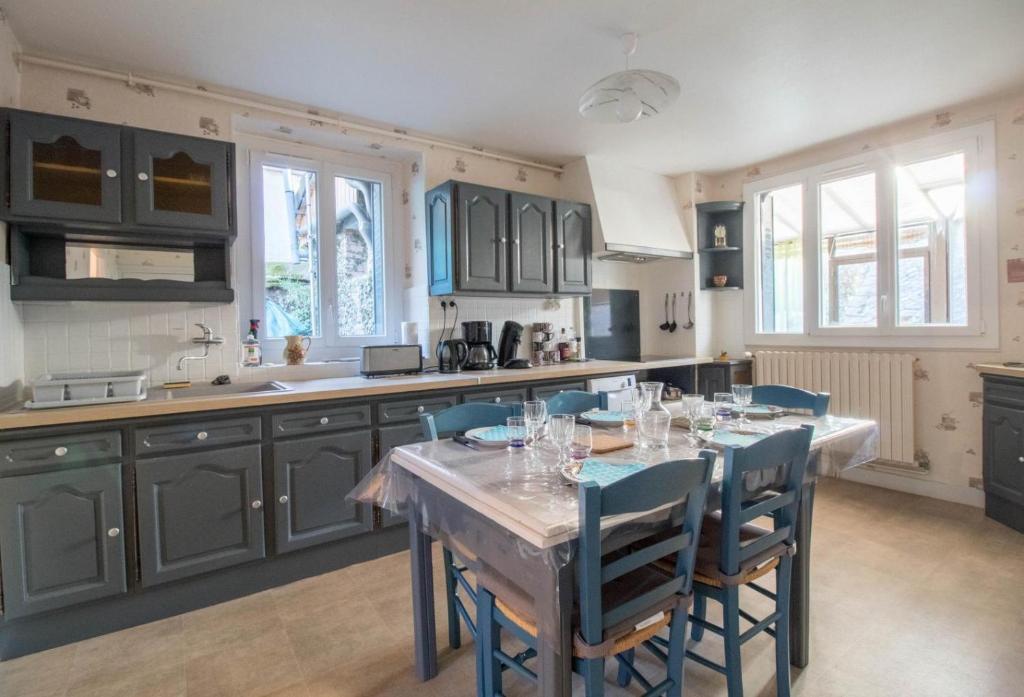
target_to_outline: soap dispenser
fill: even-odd
[[[250,319],[250,324],[249,331],[246,337],[242,342],[242,353],[243,351],[242,365],[248,367],[259,367],[262,363],[262,352],[258,334],[260,320],[256,319]]]

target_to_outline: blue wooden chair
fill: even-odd
[[[549,414],[569,414],[578,415],[586,411],[594,409],[607,409],[608,403],[607,392],[592,393],[576,390],[567,390],[558,393],[546,400]]]
[[[721,514],[707,516],[704,521],[694,580],[695,603],[692,616],[692,638],[699,643],[706,629],[723,637],[725,645],[725,664],[721,665],[688,650],[686,656],[703,665],[726,675],[729,697],[743,697],[741,646],[763,630],[774,637],[776,645],[776,693],[778,697],[790,697],[789,618],[790,590],[798,508],[814,426],[806,425],[798,429],[782,431],[745,448],[727,448],[725,456]],[[740,607],[739,588],[745,585],[776,602],[774,611],[763,619],[757,619]],[[745,473],[763,469],[782,470],[781,481],[765,491],[751,495],[746,489]],[[706,621],[706,604],[709,597],[723,605],[723,627]],[[776,574],[775,593],[754,582],[774,570]],[[753,520],[768,515],[773,521],[773,531],[754,525]],[[752,625],[743,632],[740,626],[741,618]]]
[[[752,387],[752,397],[753,403],[777,406],[785,408],[811,410],[814,416],[824,416],[827,412],[830,399],[830,393],[816,393],[786,385],[760,385]]]
[[[468,403],[453,406],[433,414],[420,414],[420,420],[425,440],[438,440],[440,434],[446,437],[458,432],[462,432],[472,429],[506,424],[506,418],[521,414],[521,405],[515,404]],[[455,650],[461,646],[460,615],[472,635],[476,638],[476,629],[473,618],[459,592],[460,586],[475,609],[476,592],[465,576],[466,567],[457,562],[450,549],[443,546],[442,551],[445,574],[449,644]]]
[[[591,481],[580,485],[579,523],[580,529],[577,569],[579,600],[574,619],[574,669],[584,676],[587,697],[603,696],[605,660],[614,656],[625,671],[645,688],[644,696],[663,695],[681,697],[687,618],[697,541],[715,456],[712,451],[702,451],[699,458],[664,463],[641,471],[603,488]],[[495,697],[502,693],[502,671],[507,668],[535,683],[538,675],[525,664],[537,654],[537,624],[532,600],[483,569],[478,582],[478,668],[482,668],[483,697]],[[674,503],[681,507],[682,518],[675,518],[667,535],[664,525],[618,549],[602,549],[602,517],[643,512]],[[667,667],[665,678],[652,685],[633,663],[634,651],[641,646],[660,657]],[[527,645],[524,651],[514,656],[504,652],[500,644],[503,629]],[[675,553],[676,564],[665,573],[651,565],[669,550]],[[664,650],[649,640],[666,626],[670,635]]]

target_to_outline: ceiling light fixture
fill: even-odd
[[[578,107],[580,115],[590,120],[605,123],[628,123],[658,115],[672,104],[680,95],[680,85],[674,78],[659,71],[629,69],[629,57],[636,53],[639,37],[634,33],[628,33],[621,36],[623,52],[626,57],[626,70],[609,75],[588,88],[580,98]]]

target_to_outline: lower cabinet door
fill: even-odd
[[[1013,408],[988,403],[984,404],[983,428],[983,462],[984,484],[986,492],[1000,497],[1019,506],[1024,506],[1024,409]]]
[[[379,428],[379,454],[382,458],[393,448],[408,444],[425,441],[422,426],[418,423]],[[405,515],[397,515],[386,509],[381,508],[380,513],[380,527],[389,527],[407,522]]]
[[[0,479],[0,559],[2,563],[4,610],[6,618],[21,617],[125,592],[126,585],[120,464],[101,466]]]
[[[141,568],[143,586],[150,586],[246,562],[264,557],[263,504],[260,445],[235,447],[141,460],[136,464]]]
[[[352,502],[345,497],[372,468],[372,439],[370,430],[327,435],[274,444],[274,469],[276,537],[275,549],[278,554],[367,532],[372,528],[372,506]]]

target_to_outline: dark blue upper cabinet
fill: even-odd
[[[511,291],[549,293],[554,292],[553,263],[553,227],[552,222],[553,208],[552,199],[513,192],[510,196],[511,237]]]
[[[501,292],[508,291],[508,269],[507,192],[492,188],[466,184],[457,184],[458,201],[456,229],[458,289],[466,291]]]
[[[24,112],[11,112],[9,119],[10,130],[9,153],[9,206],[12,214],[18,216],[75,220],[89,222],[119,223],[122,219],[121,176],[121,127]]]
[[[555,206],[556,224],[555,247],[555,291],[562,293],[590,293],[592,286],[591,274],[592,252],[591,211],[589,205],[566,201],[556,201]]]
[[[229,144],[221,142],[146,131],[135,131],[133,135],[133,155],[134,217],[137,224],[162,227],[228,231],[230,224],[230,200],[228,174]]]
[[[455,291],[453,235],[453,184],[449,182],[428,192],[426,198],[426,225],[430,295],[449,295]]]

